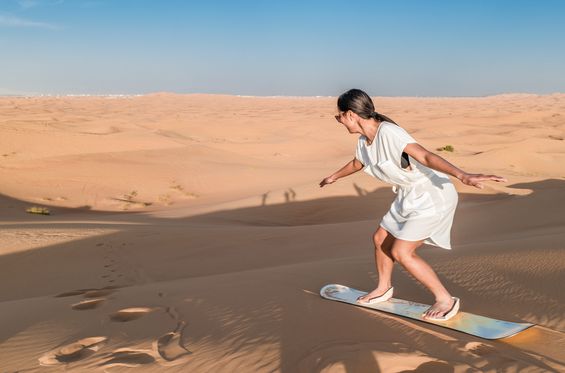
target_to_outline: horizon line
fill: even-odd
[[[68,97],[96,97],[119,98],[139,97],[157,95],[168,95],[187,96],[192,95],[215,96],[225,96],[247,98],[335,98],[340,95],[251,95],[247,95],[223,93],[200,93],[196,92],[190,93],[182,93],[166,91],[154,91],[156,92],[126,94],[127,93],[109,94],[94,94],[82,93],[56,94],[34,93],[21,94],[17,93],[12,94],[6,93],[0,93],[0,98],[36,98],[45,97],[49,98]],[[517,96],[548,96],[565,94],[565,92],[556,91],[551,93],[510,92],[483,95],[439,96],[398,95],[370,95],[371,97],[392,98],[481,98],[516,95]]]

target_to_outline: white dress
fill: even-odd
[[[457,191],[449,178],[446,174],[425,166],[409,156],[412,170],[401,168],[401,157],[406,144],[418,142],[402,128],[390,122],[384,121],[379,126],[375,138],[371,144],[367,145],[367,139],[363,134],[359,137],[355,156],[364,166],[363,170],[370,175],[385,182],[393,185],[393,192],[397,194],[389,210],[381,220],[380,225],[398,239],[413,241],[422,240],[426,243],[446,249],[451,249],[450,238],[450,232],[458,199]]]

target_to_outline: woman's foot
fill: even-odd
[[[431,307],[422,314],[422,318],[440,318],[444,317],[444,315],[450,311],[452,311],[454,306],[458,299],[451,297],[436,301]]]
[[[357,298],[357,302],[370,303],[376,303],[380,301],[386,301],[392,297],[392,286],[381,286],[379,285],[376,289],[365,295]]]

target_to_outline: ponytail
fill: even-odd
[[[371,118],[373,118],[379,121],[385,121],[390,122],[398,126],[398,124],[386,115],[378,113],[374,111],[368,116]]]

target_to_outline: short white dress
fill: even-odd
[[[363,170],[370,175],[385,182],[393,185],[393,192],[397,194],[389,210],[381,220],[380,225],[395,237],[402,240],[415,241],[424,240],[424,243],[451,250],[450,232],[458,200],[458,194],[452,182],[446,174],[423,165],[409,155],[412,170],[401,168],[401,158],[406,144],[418,142],[402,128],[391,122],[383,121],[379,126],[375,138],[371,144],[367,146],[367,138],[363,134],[359,137],[355,156],[364,166]]]

